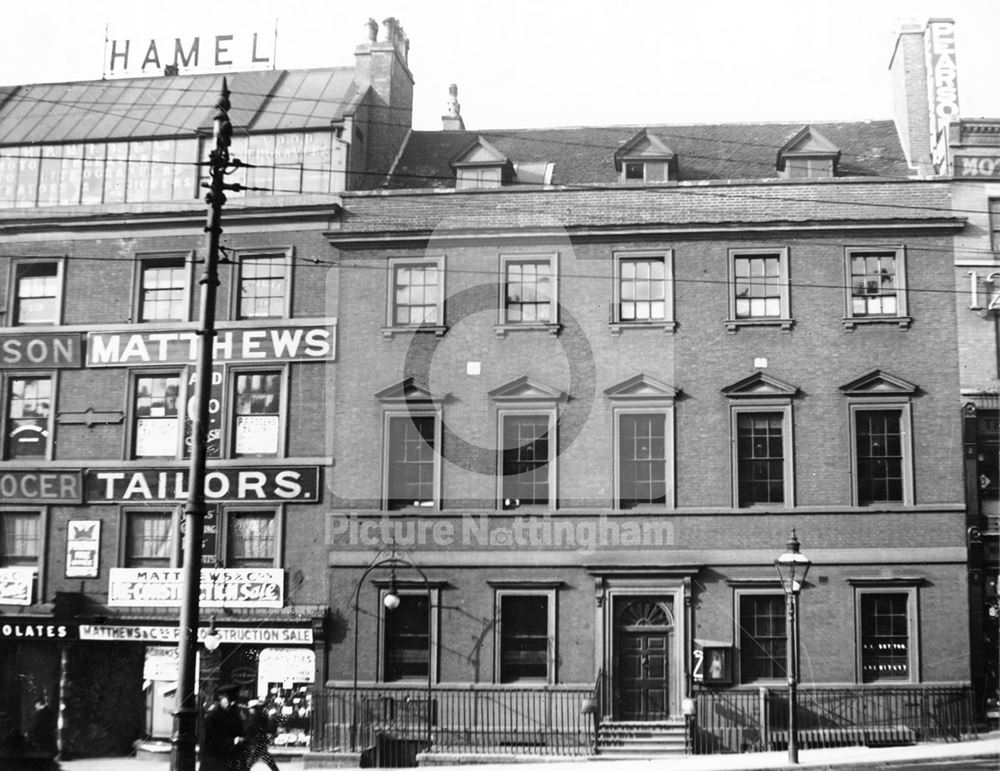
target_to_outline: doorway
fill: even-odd
[[[675,710],[672,697],[671,676],[675,626],[670,599],[647,597],[617,597],[614,613],[614,671],[615,717],[620,720],[633,721],[651,721],[668,719]]]

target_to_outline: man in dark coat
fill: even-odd
[[[58,753],[57,736],[57,721],[56,714],[43,696],[35,700],[34,708],[27,734],[28,741],[43,753],[54,756]]]
[[[241,771],[243,755],[243,723],[238,709],[234,702],[238,686],[225,686],[216,690],[214,702],[207,711],[204,717],[203,728],[204,738],[200,748],[200,771]]]
[[[276,761],[269,751],[270,728],[268,717],[264,710],[261,702],[257,699],[249,700],[245,714],[245,769],[250,770],[257,761],[263,761],[271,771],[279,771]]]

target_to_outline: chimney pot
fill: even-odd
[[[457,98],[458,90],[457,84],[451,84],[449,87],[449,97],[446,106],[446,114],[442,116],[442,128],[446,131],[465,131],[464,121],[461,116],[461,108]]]
[[[377,41],[377,37],[379,26],[377,22],[373,18],[369,18],[364,26],[365,28],[366,38],[368,43],[374,43]]]

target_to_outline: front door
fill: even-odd
[[[616,671],[615,686],[616,717],[621,720],[644,721],[666,719],[671,715],[670,684],[671,654],[673,638],[673,622],[668,603],[659,600],[643,598],[625,598],[616,612],[615,667]]]

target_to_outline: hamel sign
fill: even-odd
[[[113,34],[109,30],[104,56],[104,78],[151,76],[162,75],[168,67],[181,74],[247,70],[274,69],[276,32],[227,30],[221,32],[178,35],[161,34],[128,36]]]

